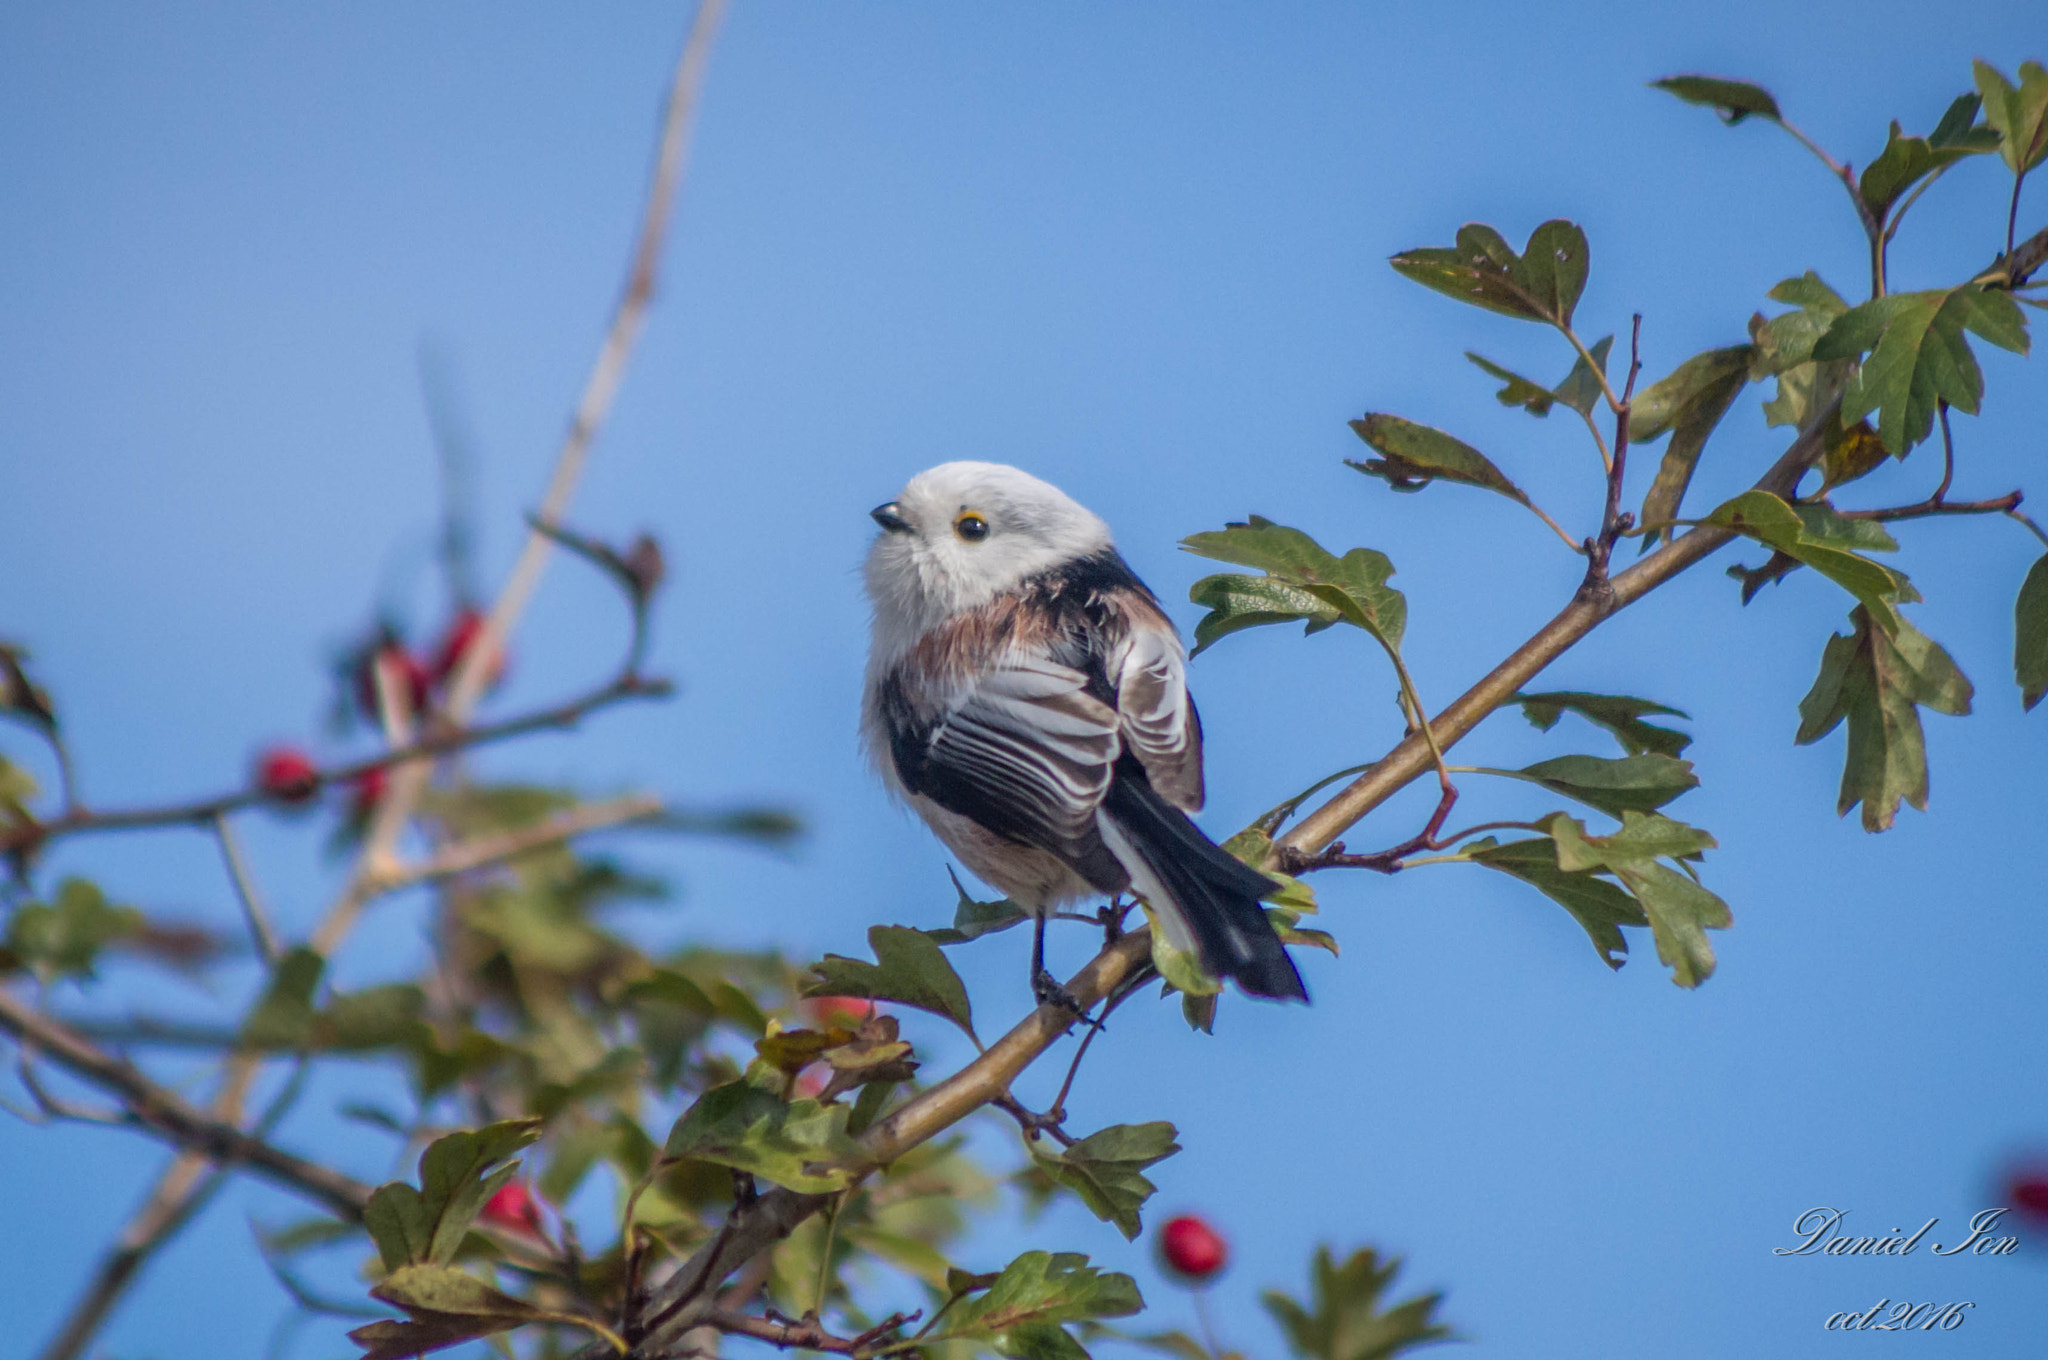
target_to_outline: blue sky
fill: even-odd
[[[664,931],[850,953],[869,922],[939,923],[951,909],[941,847],[882,797],[853,739],[866,616],[855,576],[875,505],[924,465],[969,456],[1021,464],[1095,508],[1186,628],[1200,564],[1176,540],[1253,512],[1392,557],[1412,610],[1406,654],[1424,695],[1441,706],[1569,598],[1577,562],[1515,506],[1452,486],[1400,498],[1341,464],[1362,450],[1343,422],[1371,408],[1442,425],[1489,452],[1561,519],[1585,527],[1599,504],[1583,432],[1499,408],[1465,348],[1548,379],[1570,364],[1552,336],[1419,290],[1383,260],[1485,220],[1516,241],[1549,216],[1580,221],[1593,245],[1581,326],[1602,335],[1642,311],[1646,378],[1711,345],[1735,343],[1772,282],[1809,268],[1852,290],[1864,249],[1838,184],[1769,127],[1730,128],[1643,85],[1691,69],[1760,80],[1818,140],[1862,165],[1894,116],[1925,132],[1984,55],[2010,71],[2048,38],[2032,5],[1424,5],[823,6],[740,0],[716,56],[661,298],[572,517],[600,534],[661,533],[675,569],[655,653],[683,696],[493,758],[491,769],[706,801],[783,799],[814,828],[797,854],[649,848],[684,884]],[[1977,682],[1975,716],[1927,719],[1934,802],[1879,838],[1833,815],[1843,737],[1795,750],[1796,709],[1847,599],[1803,572],[1742,609],[1718,559],[1616,620],[1547,673],[1548,685],[1648,695],[1690,711],[1702,788],[1671,810],[1719,837],[1705,880],[1734,906],[1717,977],[1695,994],[1671,987],[1647,941],[1611,976],[1561,910],[1503,880],[1461,867],[1317,884],[1344,958],[1305,962],[1314,1009],[1227,1004],[1215,1038],[1189,1035],[1170,1006],[1121,1012],[1070,1103],[1080,1125],[1174,1119],[1187,1150],[1157,1169],[1157,1212],[1202,1209],[1238,1249],[1216,1301],[1225,1335],[1256,1355],[1280,1352],[1256,1291],[1301,1285],[1314,1242],[1395,1250],[1483,1357],[1817,1355],[1826,1315],[1888,1297],[1977,1303],[1964,1328],[1906,1344],[1969,1357],[2033,1355],[2048,1306],[2042,1261],[1775,1259],[1801,1210],[1833,1204],[1873,1231],[1982,1209],[1999,1159],[2048,1142],[2042,760],[2048,712],[2023,717],[2010,675],[2012,595],[2040,546],[2006,521],[1903,525],[1918,620]],[[689,16],[678,6],[114,7],[0,10],[0,633],[30,644],[67,713],[89,797],[131,803],[231,785],[262,741],[318,733],[325,656],[383,602],[431,622],[434,467],[418,382],[422,345],[446,357],[477,445],[486,574],[507,568],[621,276],[665,77]],[[1377,755],[1399,734],[1390,676],[1363,638],[1235,637],[1195,663],[1218,835],[1324,773]],[[1,1355],[28,1354],[154,1172],[159,1154],[128,1134],[0,1125]],[[112,1355],[176,1357],[254,1352],[286,1304],[247,1249],[247,1216],[280,1216],[280,1197],[240,1187],[157,1263],[107,1336]],[[566,691],[609,664],[619,624],[604,587],[565,567],[551,574],[520,641],[507,706]],[[1948,282],[1984,265],[2002,229],[2007,173],[1980,158],[1923,200],[1894,251],[1901,286]],[[1984,347],[1986,415],[1957,421],[1960,495],[2031,487],[2048,400],[2038,367]],[[132,899],[225,914],[227,891],[204,839],[171,833],[76,847],[52,862]],[[1191,1320],[1138,1246],[1072,1208],[981,1245],[1066,1245],[1142,1277],[1162,1324]],[[252,849],[284,919],[304,929],[328,888],[314,830],[262,827]],[[1708,452],[1692,505],[1738,490],[1783,447],[1749,393]],[[338,965],[344,983],[392,975],[417,955],[418,920],[402,902],[380,912]],[[1603,748],[1590,728],[1539,734],[1507,712],[1462,750],[1486,765]],[[312,1101],[282,1135],[375,1179],[390,1170]],[[1021,942],[1006,936],[966,955],[977,994],[1023,1007]],[[1853,504],[1917,499],[1935,474],[1921,455],[1854,488]],[[1359,845],[1401,840],[1427,810],[1418,791],[1356,830]],[[1471,788],[1468,807],[1504,817],[1548,810],[1520,793]],[[994,1123],[976,1135],[994,1159],[1015,1155]],[[345,1349],[316,1329],[299,1354]]]

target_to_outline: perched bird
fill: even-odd
[[[1305,987],[1259,902],[1278,885],[1215,846],[1188,818],[1204,803],[1200,721],[1185,685],[1183,645],[1156,599],[1119,556],[1104,522],[1051,485],[1010,466],[965,461],[942,464],[914,477],[897,498],[869,512],[881,529],[868,555],[864,579],[875,610],[862,721],[865,744],[887,783],[974,872],[1037,917],[1032,966],[1034,991],[1041,1001],[1072,1001],[1042,966],[1045,915],[1064,902],[1134,889],[1151,905],[1170,943],[1197,956],[1206,972],[1257,996],[1307,1000]]]

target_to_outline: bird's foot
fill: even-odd
[[[1032,978],[1032,987],[1034,996],[1040,1005],[1053,1005],[1070,1014],[1076,1019],[1096,1030],[1103,1030],[1102,1022],[1088,1017],[1086,1010],[1072,994],[1049,972],[1041,969]]]

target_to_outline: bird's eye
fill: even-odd
[[[990,531],[988,523],[984,517],[975,512],[967,511],[959,515],[954,522],[954,528],[957,535],[964,540],[970,542],[977,542],[986,538]]]

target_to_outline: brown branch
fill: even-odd
[[[322,768],[314,777],[315,788],[346,785],[371,772],[547,730],[570,727],[597,711],[631,699],[666,697],[674,689],[668,681],[627,672],[574,699],[507,720],[465,728],[445,728],[372,757]],[[57,839],[77,834],[201,824],[270,800],[260,788],[245,788],[226,794],[174,804],[96,812],[80,806],[49,821],[19,827],[0,840],[0,855],[40,846]]]
[[[704,1324],[721,1332],[753,1338],[787,1350],[793,1348],[863,1357],[869,1353],[867,1348],[917,1319],[922,1312],[896,1313],[856,1337],[839,1337],[825,1331],[815,1318],[793,1320],[777,1317],[759,1317],[721,1307],[709,1312],[703,1319]]]
[[[625,286],[558,453],[553,473],[537,516],[544,524],[560,523],[573,494],[592,442],[607,416],[644,323],[655,289],[667,228],[683,178],[692,125],[713,42],[726,8],[726,0],[701,0],[674,73],[646,203]],[[445,707],[449,718],[459,723],[483,692],[492,663],[529,601],[554,547],[546,533],[530,529],[520,557],[488,616],[476,643],[457,666]]]
[[[1932,499],[1911,505],[1863,510],[1838,511],[1839,516],[1846,519],[1886,522],[1944,515],[1969,515],[2013,512],[2023,501],[2023,493],[2017,489],[2002,496],[1980,501],[1955,502],[1939,501]]]
[[[119,1099],[131,1122],[205,1162],[242,1165],[352,1221],[359,1218],[371,1188],[322,1165],[310,1162],[242,1131],[233,1121],[209,1114],[153,1080],[126,1061],[104,1051],[61,1021],[35,1011],[8,989],[0,988],[0,1028],[84,1081]]]
[[[658,816],[665,810],[661,799],[649,794],[636,794],[576,808],[530,825],[476,837],[441,848],[429,859],[386,874],[375,882],[378,893],[385,893],[498,864],[537,849],[547,847],[596,831]]]

